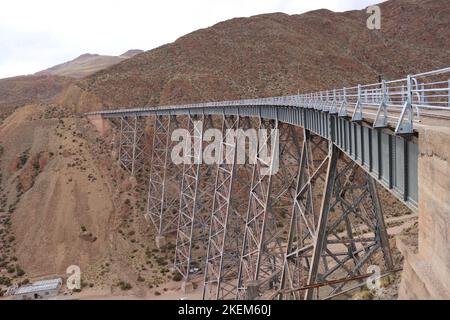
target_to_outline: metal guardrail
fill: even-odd
[[[85,113],[84,116],[95,115],[110,115],[128,113],[136,113],[154,110],[158,110],[208,108],[214,108],[262,106],[298,107],[319,110],[343,117],[351,117],[355,122],[371,115],[374,119],[373,127],[377,128],[386,127],[389,119],[397,122],[395,132],[399,134],[414,133],[414,122],[419,122],[421,114],[424,110],[441,110],[450,111],[450,67],[441,69],[408,76],[402,79],[386,81],[376,83],[304,94],[264,98],[221,101],[191,104],[171,105],[137,108],[129,108]]]

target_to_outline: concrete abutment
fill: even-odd
[[[450,299],[450,162],[450,148],[446,147],[450,140],[450,128],[444,127],[422,127],[419,132],[419,161],[418,170],[419,192],[419,223],[418,248],[411,246],[401,239],[397,239],[397,244],[399,249],[405,257],[404,268],[399,294],[399,299]]]

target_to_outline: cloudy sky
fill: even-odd
[[[221,21],[235,17],[242,17],[271,12],[284,12],[290,14],[297,14],[316,9],[325,8],[335,11],[344,11],[352,9],[362,9],[381,0],[207,0],[57,0],[15,0],[2,2],[0,12],[0,78],[24,74],[31,74],[59,63],[68,61],[86,52],[113,55],[119,55],[130,49],[139,49],[148,50],[173,41],[185,34],[198,29],[207,27]]]

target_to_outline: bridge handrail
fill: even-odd
[[[395,110],[401,110],[401,114],[397,117],[389,116],[398,120],[397,130],[407,133],[413,132],[413,121],[420,121],[420,109],[450,110],[450,67],[440,69],[409,75],[405,78],[355,86],[347,88],[336,89],[293,95],[270,97],[251,99],[231,100],[188,104],[149,106],[138,108],[128,108],[112,110],[97,111],[84,113],[85,116],[96,115],[110,115],[128,113],[136,113],[154,110],[170,110],[205,108],[242,107],[263,106],[298,107],[310,108],[333,112],[344,104],[355,109],[360,108],[363,114],[363,106],[379,106],[378,113],[384,108]],[[371,114],[367,109],[364,113]],[[407,116],[408,111],[412,116]]]

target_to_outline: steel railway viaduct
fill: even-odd
[[[149,170],[148,196],[146,218],[155,228],[157,245],[163,247],[168,237],[176,239],[174,268],[182,274],[184,290],[188,290],[191,278],[203,274],[203,299],[329,299],[348,289],[350,282],[335,279],[356,279],[367,272],[368,265],[376,265],[386,272],[395,269],[383,215],[383,202],[377,190],[377,185],[384,187],[419,216],[419,250],[415,253],[399,239],[397,244],[405,256],[400,298],[450,298],[450,190],[448,154],[449,127],[436,125],[433,119],[446,117],[450,108],[450,67],[396,80],[314,93],[270,98],[112,110],[85,113],[86,117],[100,130],[112,124],[119,136],[119,163],[133,175],[142,171],[147,161]],[[271,130],[279,129],[275,142],[259,138],[254,158],[236,165],[240,135],[228,133],[250,128]],[[205,138],[206,129],[221,129],[222,139],[218,145],[218,159],[229,159],[211,166],[201,162],[202,153],[193,147]],[[192,149],[190,161],[178,166],[171,160],[172,134],[176,128],[184,128]],[[153,141],[150,154],[146,152],[144,127],[152,119]],[[262,174],[264,168],[272,168],[277,159],[280,167],[276,174]],[[272,150],[269,159],[260,156],[263,150]]]

